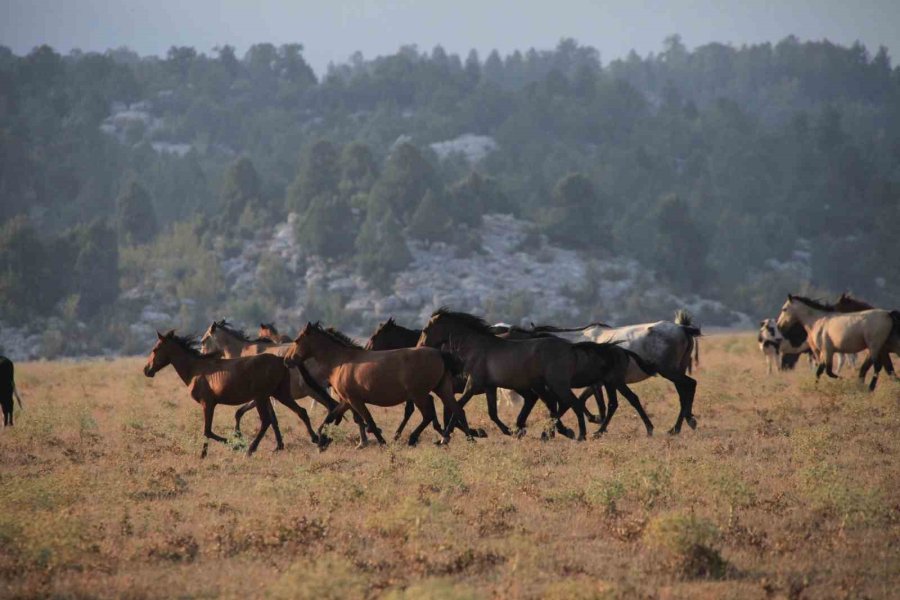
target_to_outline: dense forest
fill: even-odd
[[[385,286],[409,261],[405,239],[439,240],[478,248],[476,230],[483,214],[504,211],[531,222],[554,243],[596,256],[627,255],[638,259],[674,289],[702,293],[754,315],[773,313],[785,292],[803,289],[825,294],[849,289],[879,304],[897,306],[900,287],[900,69],[892,67],[886,51],[785,38],[778,43],[739,47],[711,43],[690,51],[673,35],[658,53],[601,63],[597,51],[566,38],[555,49],[464,57],[410,47],[370,60],[357,54],[318,77],[304,60],[302,45],[255,44],[241,57],[228,45],[206,55],[188,47],[172,47],[165,58],[140,56],[127,49],[61,55],[45,45],[21,57],[0,46],[0,320],[10,325],[53,316],[70,323],[89,323],[114,345],[128,301],[126,291],[152,274],[169,278],[173,294],[194,301],[203,315],[225,305],[229,297],[219,263],[247,240],[297,212],[296,233],[309,254],[350,263],[376,286]],[[495,144],[477,161],[458,152],[440,156],[431,145],[467,134],[490,137]],[[284,293],[282,265],[270,264],[261,284],[272,298]],[[808,268],[792,268],[797,256],[808,257]]]

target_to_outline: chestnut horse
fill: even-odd
[[[213,413],[217,404],[238,405],[254,400],[262,424],[258,433],[248,448],[248,456],[254,452],[269,426],[273,426],[276,438],[276,451],[284,448],[280,431],[271,403],[271,397],[288,406],[296,404],[290,394],[290,376],[281,358],[268,354],[232,359],[222,359],[205,356],[198,351],[196,338],[176,336],[173,330],[164,335],[157,332],[158,340],[151,352],[144,368],[144,374],[152,379],[158,371],[171,364],[188,389],[192,398],[202,406],[204,413],[204,434],[206,438],[225,443],[227,439],[212,432]],[[303,408],[296,407],[309,432],[313,442],[317,443],[318,439]],[[204,442],[200,458],[207,456],[208,442]]]
[[[454,398],[452,380],[457,365],[451,355],[429,348],[415,348],[384,351],[369,351],[354,345],[342,334],[322,328],[320,324],[307,323],[285,356],[284,363],[288,366],[298,367],[309,385],[319,393],[325,393],[315,380],[307,379],[308,375],[302,367],[305,360],[315,358],[327,371],[327,380],[341,404],[330,412],[323,425],[329,424],[349,408],[363,417],[380,444],[385,442],[366,405],[395,406],[412,398],[422,415],[422,421],[409,437],[409,445],[415,445],[422,431],[430,424],[440,431],[430,393],[436,393],[459,419],[467,436],[472,437],[473,433],[469,428],[464,414]],[[449,439],[446,428],[442,433],[441,443],[447,443]],[[330,441],[326,436],[323,441],[320,427],[320,444],[324,447]]]
[[[277,344],[266,338],[252,339],[223,319],[211,324],[201,339],[201,347],[204,353],[220,352],[226,358],[234,358],[265,353],[283,357],[290,347],[290,344]],[[330,396],[313,394],[297,370],[291,370],[291,393],[293,398],[298,401],[310,396],[310,411],[314,400],[320,403],[330,412],[337,404]],[[240,426],[242,416],[255,407],[255,403],[251,402],[238,408],[235,414],[235,430],[238,435],[241,431]],[[325,376],[320,366],[313,360],[308,360],[305,366],[317,381],[323,381]],[[359,426],[361,443],[365,444],[367,440],[364,422],[354,413],[354,418]]]
[[[257,334],[259,338],[267,338],[277,343],[291,343],[291,339],[288,335],[280,334],[279,332],[273,323],[260,323],[258,332]]]

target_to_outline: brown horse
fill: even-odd
[[[221,353],[226,359],[267,353],[282,357],[290,349],[290,344],[277,344],[266,338],[252,339],[223,319],[211,324],[201,339],[201,347],[204,353]],[[326,394],[321,396],[312,392],[297,370],[291,370],[291,395],[297,401],[307,397],[322,404],[328,412],[338,404]],[[240,426],[243,415],[255,408],[255,404],[251,402],[238,408],[235,414],[235,431],[239,436],[241,432]],[[325,374],[315,360],[308,360],[305,365],[312,377],[319,381],[324,381]],[[359,427],[361,441],[364,445],[367,441],[364,422],[354,412],[354,418]]]
[[[188,389],[192,398],[202,406],[205,420],[204,433],[206,438],[225,443],[227,439],[212,433],[213,414],[217,404],[238,405],[254,400],[262,423],[260,430],[248,448],[248,455],[254,452],[269,426],[273,426],[276,438],[276,451],[283,448],[281,433],[270,402],[272,397],[289,407],[300,415],[314,443],[319,443],[304,410],[296,405],[290,393],[290,376],[280,357],[266,354],[234,359],[209,358],[198,351],[196,338],[176,336],[173,330],[164,335],[157,332],[158,340],[150,354],[143,373],[148,377],[154,377],[159,370],[171,364]],[[208,450],[208,442],[204,442],[201,457],[205,457]]]
[[[258,332],[257,334],[259,338],[266,338],[278,343],[291,343],[291,339],[288,335],[280,334],[279,332],[273,323],[260,323]]]
[[[586,429],[582,402],[571,392],[572,381],[577,369],[577,358],[570,343],[552,336],[518,340],[501,339],[495,335],[490,325],[480,318],[466,313],[454,312],[441,308],[434,312],[419,338],[418,345],[449,349],[463,360],[467,381],[459,403],[463,407],[478,390],[484,390],[490,401],[496,402],[496,387],[514,390],[532,404],[538,395],[545,400],[558,430],[564,430],[558,420],[558,407],[566,405],[572,406],[578,420],[580,441],[586,439]],[[452,429],[452,419],[447,428]]]
[[[789,295],[779,314],[778,324],[781,329],[797,322],[801,323],[807,332],[810,346],[819,363],[816,375],[816,381],[824,371],[832,378],[837,378],[832,369],[832,360],[836,352],[855,353],[867,350],[875,366],[875,373],[869,387],[870,391],[875,389],[880,371],[883,365],[891,376],[894,372],[890,361],[884,361],[889,349],[888,342],[894,336],[900,335],[900,312],[874,309],[851,313],[839,313],[835,307],[801,296]]]
[[[326,330],[318,324],[307,323],[285,357],[285,365],[300,367],[307,358],[316,358],[328,371],[327,379],[341,404],[329,413],[322,427],[350,408],[363,417],[380,444],[386,443],[365,404],[394,406],[412,398],[422,415],[422,421],[410,435],[409,444],[415,445],[421,432],[430,424],[440,431],[430,393],[436,393],[459,419],[468,438],[474,435],[453,395],[452,380],[456,364],[451,355],[429,348],[416,348],[385,351],[372,351],[357,347],[339,333]],[[307,380],[308,384],[320,393],[324,392],[314,380]],[[441,444],[449,441],[448,432],[443,430]],[[330,440],[326,439],[321,442],[325,446]],[[308,375],[301,369],[305,379]]]

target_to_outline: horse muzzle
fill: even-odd
[[[149,365],[145,365],[144,369],[143,370],[145,376],[151,378],[153,378],[157,372],[153,367]]]

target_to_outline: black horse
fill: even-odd
[[[0,356],[0,405],[2,407],[4,426],[13,426],[13,421],[14,397],[18,401],[20,409],[22,408],[22,402],[15,385],[14,376],[14,365],[12,361],[4,356]]]

